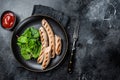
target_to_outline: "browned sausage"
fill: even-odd
[[[44,50],[47,46],[48,48],[48,39],[47,34],[44,28],[42,27],[41,26],[39,30],[40,36],[40,37],[42,45],[41,51],[39,56],[37,60],[37,63],[42,63],[44,56]]]
[[[51,59],[51,55],[50,57],[51,53],[51,46],[50,46],[46,48],[44,52],[45,53],[44,58],[42,65],[42,69],[45,69],[48,65]]]
[[[42,21],[42,25],[45,29],[48,35],[49,41],[49,46],[51,46],[51,58],[54,58],[55,56],[55,39],[54,41],[55,37],[53,31],[51,27],[48,22],[44,19]]]
[[[59,36],[55,35],[55,51],[56,55],[60,55],[61,51],[62,44],[61,39]]]

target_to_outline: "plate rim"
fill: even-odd
[[[52,70],[58,66],[59,64],[60,66],[60,64],[63,60],[65,57],[67,53],[68,47],[68,37],[66,32],[62,24],[57,20],[52,17],[51,17],[47,15],[37,14],[38,15],[33,15],[26,18],[19,22],[19,23],[15,28],[13,31],[11,38],[10,44],[11,44],[10,50],[11,48],[12,53],[14,56],[14,57],[21,66],[27,70],[34,72],[46,72]],[[46,17],[47,17],[55,21],[56,23],[57,21],[58,26],[59,24],[62,29],[65,35],[66,41],[66,48],[65,52],[63,56],[58,63],[54,66],[48,69],[42,70],[35,70],[28,68],[20,62],[19,61],[16,57],[14,53],[12,48],[12,44],[13,36],[15,31],[21,27],[18,27],[21,23],[32,17],[41,17],[39,16]]]

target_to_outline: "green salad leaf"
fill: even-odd
[[[22,57],[26,60],[30,60],[32,58],[36,59],[36,57],[37,59],[39,55],[41,50],[41,46],[40,37],[39,30],[34,28],[35,27],[30,27],[26,29],[23,34],[22,33],[20,37],[18,37],[17,42],[17,43],[20,48],[21,53]]]

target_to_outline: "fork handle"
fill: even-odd
[[[70,57],[70,60],[68,64],[68,73],[70,73],[70,75],[73,71],[73,63],[75,50],[76,49],[72,50]]]

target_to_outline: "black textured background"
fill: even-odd
[[[120,0],[0,0],[0,16],[4,10],[11,10],[15,12],[20,18],[21,21],[32,14],[33,6],[34,5],[39,5],[39,4],[51,7],[59,11],[63,12],[70,17],[70,21],[67,27],[66,31],[68,31],[69,40],[69,44],[70,46],[67,54],[63,62],[56,68],[55,69],[45,73],[37,73],[28,71],[21,67],[21,66],[15,59],[10,48],[10,41],[12,34],[12,32],[8,31],[5,30],[0,27],[0,80],[120,80],[120,29]],[[79,19],[80,23],[79,40],[78,38],[77,47],[77,51],[75,57],[75,66],[73,75],[72,73],[71,75],[67,73],[67,65],[69,57],[69,53],[71,49],[72,39],[71,35],[73,34],[74,25],[76,19]]]

